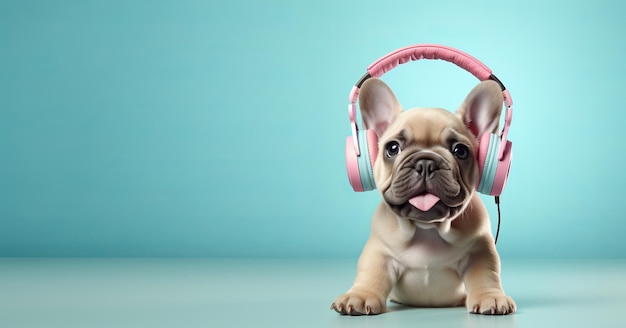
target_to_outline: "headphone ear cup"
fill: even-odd
[[[498,158],[501,145],[501,140],[499,136],[495,134],[488,133],[483,135],[480,141],[478,155],[478,163],[480,176],[480,180],[477,189],[481,193],[493,196],[499,196],[502,192],[506,184],[512,158],[512,143],[508,140],[505,145],[504,155],[501,161]]]
[[[360,177],[359,169],[358,158],[354,149],[354,144],[353,135],[346,138],[345,154],[346,162],[346,166],[349,182],[355,192],[364,192]]]
[[[377,134],[372,130],[358,131],[359,141],[359,146],[362,154],[357,158],[359,166],[360,179],[364,191],[368,191],[376,189],[373,172],[373,167],[378,150],[377,145]]]
[[[499,147],[499,140],[495,134],[485,133],[481,138],[479,146],[479,152],[478,161],[480,176],[480,180],[477,189],[480,193],[490,195],[494,180],[495,172],[497,166],[494,162],[494,157],[496,157]],[[495,158],[496,162],[497,158]]]
[[[512,142],[507,140],[506,144],[503,146],[505,147],[504,154],[502,160],[498,160],[498,167],[497,167],[491,194],[495,196],[500,196],[506,185],[512,161]]]
[[[360,156],[357,156],[354,150],[353,137],[351,136],[347,137],[346,142],[345,154],[346,158],[346,165],[349,181],[355,191],[359,192],[368,191],[375,189],[375,184],[373,174],[373,166],[378,153],[378,138],[376,134],[373,130],[367,130],[363,131],[357,131],[357,135],[360,152]]]

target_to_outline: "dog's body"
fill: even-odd
[[[360,257],[353,287],[345,294],[337,298],[331,308],[342,314],[377,314],[385,311],[387,298],[401,304],[426,307],[465,306],[473,313],[498,314],[513,313],[516,308],[514,301],[504,293],[500,280],[500,262],[491,233],[489,217],[483,203],[475,190],[480,177],[476,157],[477,137],[496,130],[502,106],[502,94],[496,82],[483,82],[474,88],[456,114],[437,108],[421,108],[404,111],[388,86],[378,79],[369,79],[361,87],[360,104],[365,128],[374,129],[379,137],[379,151],[373,168],[376,185],[383,199],[373,216],[370,236]]]

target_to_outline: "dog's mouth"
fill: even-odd
[[[411,197],[403,203],[395,204],[388,203],[392,210],[397,214],[402,217],[423,222],[439,222],[454,217],[458,214],[462,204],[458,206],[450,205],[448,204],[438,196],[430,192],[422,192]]]

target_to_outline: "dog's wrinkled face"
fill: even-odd
[[[443,109],[426,108],[402,111],[380,140],[380,161],[377,161],[376,181],[383,198],[399,216],[424,221],[436,221],[456,217],[461,211],[474,190],[478,180],[478,171],[475,156],[476,141],[474,137],[466,126],[453,114]]]
[[[378,79],[369,79],[361,88],[360,105],[365,127],[375,130],[379,137],[379,152],[374,167],[374,175],[377,188],[382,194],[383,199],[398,216],[422,222],[435,222],[456,218],[465,208],[479,181],[479,174],[477,161],[478,137],[485,133],[496,132],[502,104],[502,96],[499,86],[494,81],[482,82],[468,95],[466,100],[456,113],[437,108],[417,108],[404,111],[388,86]]]

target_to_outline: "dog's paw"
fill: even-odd
[[[470,296],[467,298],[466,305],[469,312],[477,314],[498,315],[502,315],[514,313],[516,310],[516,305],[512,298],[500,292],[495,292],[491,293],[487,293],[478,295],[475,297]]]
[[[359,291],[351,291],[338,297],[332,304],[330,308],[343,315],[374,315],[382,313],[386,311],[386,298],[369,292]]]

